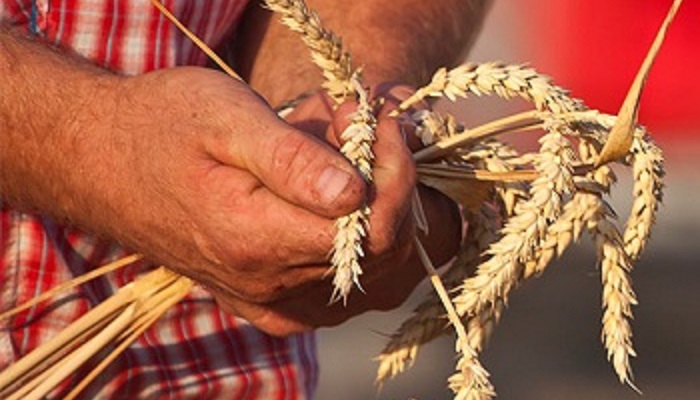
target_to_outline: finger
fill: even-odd
[[[370,310],[391,310],[401,305],[424,276],[424,272],[418,263],[397,267],[394,263],[378,268],[379,273],[376,278],[368,281],[365,293],[355,292],[346,304],[339,302],[328,304],[327,302],[331,295],[332,287],[327,280],[315,282],[298,291],[293,296],[267,303],[249,303],[233,296],[217,295],[217,300],[224,310],[246,319],[259,329],[276,336],[282,336],[322,327],[336,326],[355,316]]]
[[[234,134],[230,135],[223,148],[207,149],[225,163],[248,170],[277,195],[295,204],[328,217],[337,217],[348,213],[358,208],[364,199],[365,185],[355,168],[336,151],[313,137],[293,128],[275,116],[267,106],[251,94],[246,105],[250,116],[244,121],[233,121],[237,126],[231,129]],[[238,102],[245,101],[245,96],[238,96]]]
[[[276,312],[266,304],[250,303],[234,297],[222,294],[215,294],[215,299],[224,312],[231,314],[246,320],[258,329],[270,335],[275,336],[282,337],[311,330],[317,327],[307,322],[302,318],[291,318]]]
[[[390,251],[400,245],[399,240],[402,225],[408,229],[413,229],[412,224],[404,225],[404,221],[410,217],[410,198],[416,182],[416,171],[411,155],[403,141],[397,121],[393,119],[384,119],[379,122],[376,132],[377,139],[373,148],[375,153],[374,176],[370,205],[373,211],[370,216],[369,245],[369,251],[373,254],[379,254]]]
[[[287,122],[297,129],[314,136],[322,140],[326,140],[325,135],[329,127],[334,112],[332,104],[332,100],[323,90],[312,94],[300,101],[294,108],[285,118]]]
[[[405,141],[409,148],[412,152],[416,151],[423,147],[420,139],[416,134],[416,123],[414,122],[413,115],[420,110],[427,110],[431,108],[426,101],[421,101],[395,117],[398,122]],[[391,84],[383,85],[378,86],[377,92],[381,97],[385,99],[384,104],[379,113],[379,118],[382,119],[390,116],[393,111],[397,108],[401,102],[411,96],[416,91],[412,88],[405,85]]]

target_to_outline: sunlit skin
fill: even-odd
[[[198,67],[171,68],[133,77],[115,76],[67,55],[7,31],[0,32],[0,141],[0,185],[3,201],[15,208],[47,214],[56,220],[117,241],[129,248],[192,278],[212,290],[223,309],[249,320],[261,329],[277,336],[337,323],[370,309],[390,309],[401,303],[424,275],[410,241],[415,231],[410,212],[410,196],[415,185],[415,167],[398,122],[382,113],[377,131],[375,185],[367,186],[352,166],[337,151],[335,140],[353,109],[348,105],[333,113],[317,95],[310,98],[286,122],[278,118],[268,104],[319,86],[315,65],[301,63],[294,46],[279,46],[287,35],[270,23],[269,30],[257,30],[258,42],[248,30],[239,39],[256,46],[241,51],[249,60],[243,74],[257,91],[218,72]],[[326,275],[335,219],[357,208],[367,198],[373,208],[362,281],[367,294],[353,294],[346,308],[326,305],[332,289]],[[411,61],[407,56],[418,49],[390,48],[374,60],[371,50],[355,44],[353,51],[368,71],[367,83],[402,80],[412,83],[428,65],[459,58],[471,37],[454,38],[455,47]],[[446,261],[458,249],[460,222],[454,204],[432,191],[421,190],[428,215],[436,228],[425,242],[436,262]],[[421,3],[434,18],[472,14],[466,1],[448,1],[439,12],[428,2],[407,1],[406,12],[421,13]],[[423,32],[392,26],[399,16],[376,25],[387,34],[420,36]],[[362,43],[363,30],[341,25],[338,33],[348,36],[348,43]],[[382,2],[357,1],[352,15],[359,15]],[[337,2],[319,1],[310,5],[326,9],[348,7]],[[283,71],[293,70],[299,78],[279,80]],[[286,68],[284,60],[296,60]]]

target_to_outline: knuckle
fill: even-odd
[[[273,142],[273,147],[269,154],[271,155],[270,165],[273,172],[279,176],[283,177],[283,184],[294,183],[289,181],[305,176],[305,169],[309,168],[313,163],[313,156],[312,141],[302,135],[292,134],[287,134],[278,140]]]

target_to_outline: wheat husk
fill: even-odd
[[[403,371],[415,361],[420,346],[451,328],[456,332],[457,367],[447,383],[458,399],[491,399],[496,393],[478,356],[505,309],[510,294],[523,280],[542,274],[553,259],[559,256],[587,230],[594,238],[600,256],[603,311],[602,341],[620,381],[633,387],[630,359],[635,356],[630,321],[637,299],[631,287],[632,262],[639,257],[649,237],[662,196],[663,157],[644,129],[635,125],[643,83],[666,31],[681,2],[676,0],[617,118],[586,109],[584,104],[528,66],[497,63],[466,64],[450,70],[440,68],[427,86],[420,88],[391,114],[396,116],[428,97],[445,97],[453,101],[471,95],[494,94],[505,99],[519,97],[532,102],[535,110],[506,117],[469,129],[450,117],[429,111],[413,114],[417,134],[427,147],[414,155],[420,179],[464,204],[464,215],[470,219],[470,233],[455,261],[441,278],[417,239],[415,245],[436,291],[394,335],[379,359],[378,383]],[[40,398],[105,345],[112,344],[116,349],[68,395],[75,396],[130,343],[191,289],[191,280],[161,268],[127,286],[51,341],[0,374],[1,397]],[[323,27],[319,18],[302,0],[266,0],[267,7],[281,15],[283,23],[301,35],[325,78],[324,86],[337,103],[354,97],[360,105],[343,137],[342,153],[357,167],[367,182],[371,182],[373,133],[377,121],[358,72],[354,70],[339,38]],[[362,248],[371,210],[366,206],[339,220],[332,261],[334,291],[332,299],[346,301],[353,286],[360,286]],[[615,212],[604,199],[616,178],[605,162],[632,163],[635,200],[623,235],[613,223]],[[522,154],[494,138],[500,135],[532,131],[543,128],[538,151]],[[414,193],[414,213],[419,228],[428,230],[418,199]],[[475,195],[464,190],[478,184],[485,190]],[[622,138],[623,145],[612,143]]]

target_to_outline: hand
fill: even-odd
[[[411,240],[414,230],[410,216],[410,195],[415,183],[413,165],[395,120],[382,117],[378,131],[375,173],[376,191],[369,193],[373,210],[362,281],[369,295],[352,295],[348,308],[326,306],[332,286],[324,277],[328,270],[328,252],[332,245],[334,219],[359,207],[367,191],[356,171],[333,148],[279,120],[260,99],[243,85],[215,72],[196,68],[177,68],[124,79],[118,89],[112,112],[92,112],[112,118],[98,118],[85,137],[86,144],[103,149],[85,162],[83,181],[97,184],[90,207],[85,214],[86,225],[106,233],[152,259],[194,279],[211,289],[224,309],[251,321],[254,325],[277,336],[321,326],[334,325],[369,309],[390,309],[401,303],[425,274],[412,253]],[[340,169],[340,184],[329,184],[323,173],[329,165]],[[336,114],[334,125],[346,124],[347,109]],[[454,248],[439,253],[452,255]],[[456,240],[442,240],[450,246]]]
[[[90,110],[84,113],[110,116],[93,120],[83,145],[101,150],[85,161],[81,180],[98,186],[92,190],[91,212],[84,213],[84,225],[117,238],[129,247],[216,290],[220,297],[235,297],[251,302],[266,302],[282,298],[299,286],[321,280],[327,269],[326,260],[332,241],[334,219],[359,207],[365,195],[365,186],[355,169],[334,149],[284,123],[246,86],[216,72],[198,68],[176,68],[124,79],[119,86],[112,112]],[[96,107],[111,104],[103,99]]]
[[[333,326],[368,310],[389,310],[401,304],[425,275],[424,269],[413,247],[413,237],[416,233],[410,208],[410,201],[415,182],[414,164],[405,143],[405,137],[396,119],[387,117],[387,112],[396,106],[396,99],[410,94],[404,87],[392,87],[381,95],[390,100],[381,113],[377,133],[378,138],[373,148],[376,156],[374,190],[370,193],[372,211],[369,234],[365,249],[368,253],[362,262],[364,272],[360,281],[366,293],[356,291],[351,294],[346,306],[341,303],[327,304],[332,292],[330,279],[311,282],[290,293],[287,297],[270,302],[249,302],[242,299],[222,296],[218,299],[221,305],[239,315],[243,315],[259,328],[274,334],[286,334],[322,326]],[[431,229],[429,237],[420,236],[434,262],[439,265],[449,260],[456,251],[459,243],[461,221],[456,205],[437,192],[421,186],[419,190]],[[339,135],[347,125],[347,115],[354,110],[354,104],[345,104],[334,114],[329,99],[321,94],[315,94],[301,103],[287,119],[291,124],[326,140],[337,147]]]

